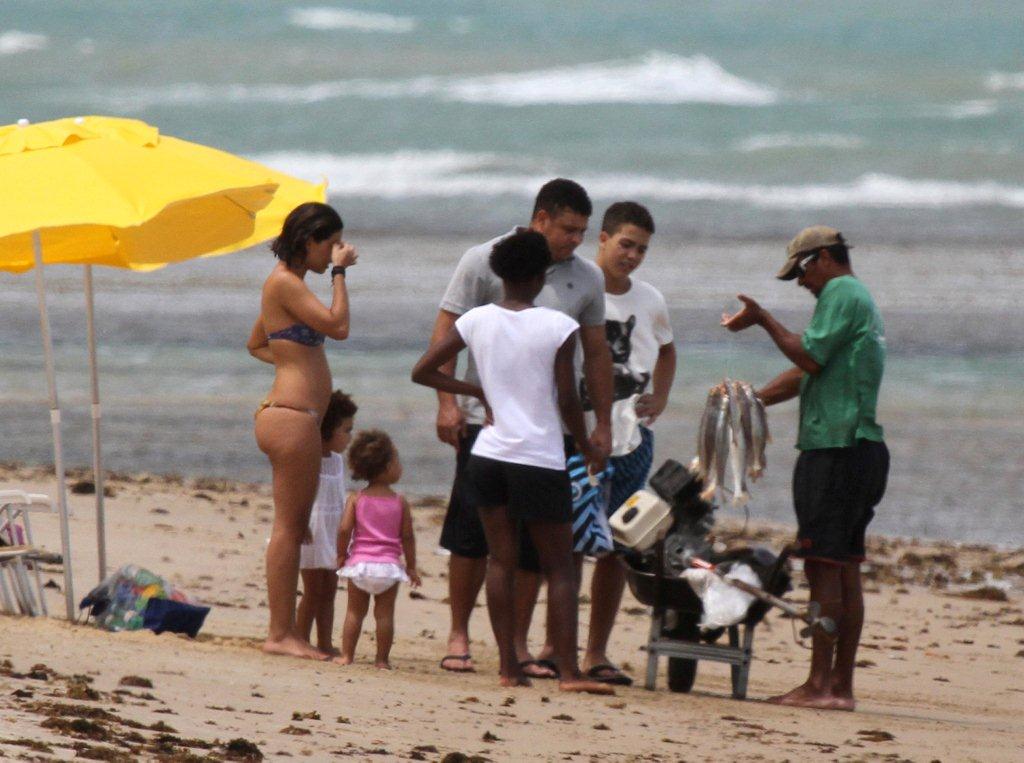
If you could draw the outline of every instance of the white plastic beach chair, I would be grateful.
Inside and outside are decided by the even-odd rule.
[[[0,604],[5,612],[33,615],[48,615],[39,567],[38,552],[33,541],[30,516],[33,511],[55,512],[55,508],[50,498],[43,494],[28,493],[22,490],[2,490],[0,494],[0,539],[6,545],[0,545]],[[34,592],[26,564],[31,567],[35,583]]]

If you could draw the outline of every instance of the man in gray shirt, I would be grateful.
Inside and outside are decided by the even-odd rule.
[[[612,392],[612,364],[604,332],[604,276],[597,266],[573,254],[581,243],[593,208],[584,189],[572,180],[556,179],[544,184],[537,196],[529,227],[545,236],[554,261],[547,274],[545,286],[534,303],[561,311],[581,323],[582,369],[597,421],[590,437],[594,449],[606,457],[611,447],[610,415]],[[477,400],[438,392],[437,438],[457,449],[456,472],[440,544],[451,552],[449,567],[449,591],[451,622],[447,653],[440,667],[457,672],[474,671],[469,648],[468,622],[486,574],[487,546],[476,508],[462,490],[461,479],[473,443],[483,423],[483,409]],[[494,244],[516,231],[512,231],[468,250],[460,260],[442,300],[431,339],[432,343],[447,335],[458,317],[471,309],[502,299],[502,282],[489,268],[489,257]],[[524,548],[523,569],[517,581],[516,650],[528,676],[553,679],[558,673],[545,661],[532,661],[525,638],[540,584],[531,548]],[[471,355],[464,379],[479,383]],[[440,370],[455,375],[454,362]]]

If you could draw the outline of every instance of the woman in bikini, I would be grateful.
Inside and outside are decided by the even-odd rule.
[[[270,460],[273,473],[274,522],[265,560],[270,621],[263,652],[315,659],[328,659],[297,632],[295,622],[297,583],[301,544],[305,535],[318,484],[322,447],[319,426],[333,388],[323,344],[325,337],[343,341],[349,334],[349,307],[344,270],[358,260],[354,247],[341,241],[343,222],[334,208],[322,203],[305,203],[290,212],[272,249],[279,261],[263,285],[260,311],[247,346],[251,355],[275,366],[275,379],[269,394],[255,413],[255,433],[257,444]],[[330,266],[332,291],[331,307],[325,307],[304,282],[307,272],[324,273]]]

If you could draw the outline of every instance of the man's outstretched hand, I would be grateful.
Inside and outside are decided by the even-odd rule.
[[[723,312],[721,325],[733,332],[738,332],[750,327],[761,323],[764,315],[764,310],[754,299],[740,293],[737,298],[743,303],[743,307],[737,312],[732,315]]]

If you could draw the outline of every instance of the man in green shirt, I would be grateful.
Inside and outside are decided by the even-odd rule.
[[[771,314],[746,295],[738,295],[744,306],[736,315],[723,315],[722,325],[734,332],[760,324],[795,367],[776,377],[757,392],[767,406],[800,396],[800,418],[797,447],[800,451],[793,478],[794,504],[798,522],[797,541],[812,599],[821,605],[823,615],[833,618],[840,628],[836,640],[817,630],[814,635],[810,674],[805,684],[768,701],[786,705],[845,710],[854,710],[853,672],[864,616],[864,607],[860,573],[866,528],[885,491],[890,458],[875,414],[885,358],[883,321],[866,287],[853,276],[847,245],[839,231],[821,225],[802,230],[788,246],[786,263],[776,277],[783,280],[798,279],[798,284],[813,293],[818,301],[810,324],[802,335],[788,331]]]

